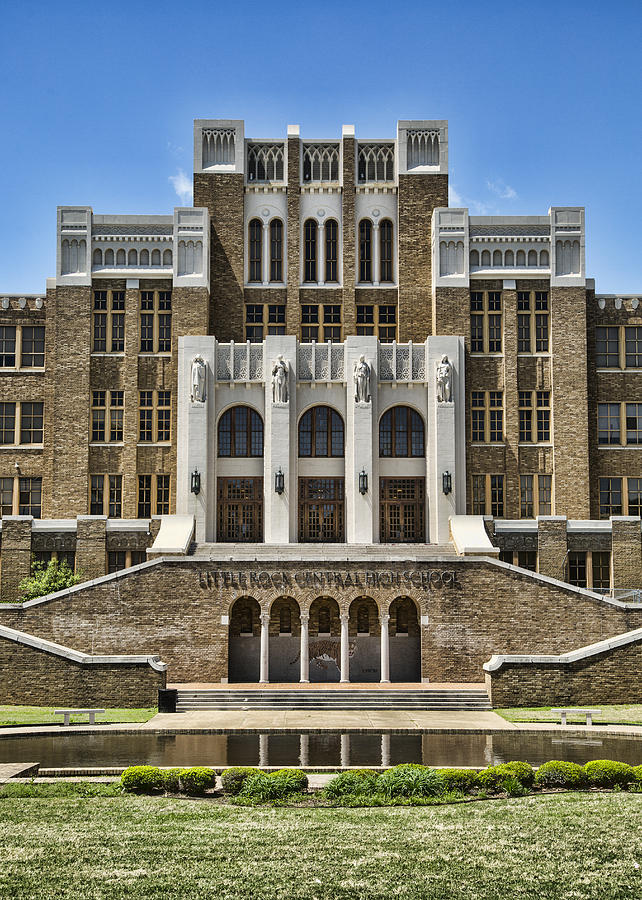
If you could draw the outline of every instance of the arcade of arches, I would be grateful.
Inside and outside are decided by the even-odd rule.
[[[241,596],[232,605],[229,626],[229,682],[420,682],[420,632],[417,606],[411,597],[400,596],[379,607],[372,597],[360,596],[341,606],[333,596],[319,596],[302,607],[292,596],[279,596],[267,607],[262,608],[253,596]]]

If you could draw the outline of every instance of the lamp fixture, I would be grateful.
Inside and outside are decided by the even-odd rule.
[[[366,494],[368,490],[368,476],[364,469],[362,469],[359,475],[359,490],[362,495]]]
[[[452,477],[450,472],[445,471],[442,476],[442,488],[444,495],[450,494],[452,490]]]
[[[275,474],[275,492],[280,495],[284,493],[284,474],[279,466],[278,470]]]
[[[191,492],[196,495],[200,494],[201,484],[201,476],[198,470],[195,468],[191,475]]]

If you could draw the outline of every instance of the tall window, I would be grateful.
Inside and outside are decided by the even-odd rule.
[[[344,425],[341,416],[334,410],[326,406],[316,406],[304,413],[299,422],[299,457],[344,457]]]
[[[93,352],[124,352],[125,330],[124,316],[125,304],[125,291],[102,291],[94,291],[93,316]]]
[[[471,292],[471,353],[502,353],[502,305],[501,292]]]
[[[550,515],[552,506],[552,476],[543,474],[537,475],[520,475],[520,518],[533,518],[539,515]]]
[[[596,363],[597,367],[620,368],[620,326],[600,326],[596,328]]]
[[[518,352],[525,353],[538,353],[549,352],[549,307],[548,292],[537,292],[519,291],[517,297],[518,319]]]
[[[103,515],[113,518],[122,518],[122,475],[99,474],[90,476],[90,515]]]
[[[341,306],[338,304],[327,304],[323,306],[324,316],[324,341],[341,342]]]
[[[393,542],[425,542],[425,480],[421,478],[380,478],[380,539],[382,543]]]
[[[249,265],[248,282],[262,282],[262,225],[261,221],[257,219],[252,219],[249,224]]]
[[[393,226],[390,220],[386,219],[381,222],[379,229],[380,241],[380,282],[384,283],[393,282]]]
[[[250,303],[245,305],[245,315],[246,321],[245,332],[246,340],[252,343],[258,343],[262,342],[264,335],[264,329],[263,325],[264,319],[264,305]]]
[[[500,474],[471,475],[472,515],[490,515],[500,518],[504,516],[504,476]]]
[[[124,391],[111,391],[99,390],[92,392],[91,423],[91,441],[100,443],[109,442],[121,442],[123,438],[123,415]]]
[[[503,391],[473,391],[471,406],[472,442],[498,443],[503,441]]]
[[[359,281],[365,283],[372,283],[372,225],[371,221],[367,219],[362,219],[359,224]]]
[[[141,291],[140,342],[140,353],[169,353],[171,349],[171,320],[172,316],[171,291]]]
[[[299,542],[320,542],[324,543],[344,541],[344,478],[299,478]]]
[[[642,403],[630,403],[618,402],[616,403],[598,403],[598,444],[603,445],[642,445]]]
[[[307,219],[304,225],[304,282],[317,282],[317,234],[318,228],[315,220]]]
[[[616,515],[623,515],[622,478],[616,477],[605,477],[599,479],[599,494],[600,516],[606,518]]]
[[[319,309],[317,305],[304,304],[302,307],[302,317],[301,338],[302,342],[309,342],[318,341],[319,327]]]
[[[149,518],[153,515],[168,515],[170,511],[170,474],[145,474],[138,476],[138,518]]]
[[[139,442],[146,442],[162,443],[170,441],[171,401],[171,392],[166,390],[155,391],[147,390],[140,392],[139,419]]]
[[[550,391],[519,391],[519,439],[521,443],[550,442]]]
[[[270,282],[277,282],[279,283],[283,281],[283,225],[282,221],[278,219],[273,219],[270,224]]]
[[[13,368],[16,364],[16,326],[0,326],[0,367],[7,368]]]
[[[329,219],[325,225],[325,283],[331,283],[338,282],[338,223],[333,219]]]
[[[414,410],[406,406],[395,406],[385,412],[381,418],[379,429],[379,457],[424,457],[424,426],[422,417]]]
[[[0,402],[0,444],[8,445],[23,444],[43,444],[43,402]]]
[[[625,334],[625,362],[627,368],[642,368],[642,326],[628,326],[624,328]]]
[[[222,457],[263,457],[263,420],[257,412],[249,407],[243,406],[236,406],[226,411],[219,420],[218,433],[218,455]]]

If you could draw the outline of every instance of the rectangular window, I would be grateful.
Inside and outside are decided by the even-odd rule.
[[[526,570],[535,572],[537,569],[537,551],[518,551],[516,555],[517,556],[516,565]]]
[[[109,475],[109,505],[108,516],[112,518],[118,518],[122,517],[122,475]]]
[[[552,515],[552,475],[538,474],[538,515]]]
[[[159,390],[157,393],[157,442],[170,442],[170,426],[171,404],[171,392],[166,390]]]
[[[620,368],[619,335],[620,330],[619,326],[598,326],[595,331],[596,337],[596,365],[600,367]]]
[[[123,442],[124,391],[112,391],[98,390],[92,392],[91,415],[91,441],[100,443],[107,442]]]
[[[586,551],[573,551],[568,554],[568,582],[572,585],[583,588],[587,588],[587,578]]]
[[[472,391],[471,415],[472,419],[472,442],[484,442],[486,433],[485,422],[485,392],[481,391]]]
[[[599,492],[600,516],[606,518],[613,516],[622,515],[623,510],[622,495],[622,479],[619,477],[604,477],[599,479]]]
[[[108,551],[107,556],[107,567],[108,575],[122,570],[126,568],[126,551]]]
[[[251,325],[245,327],[245,333],[246,341],[249,341],[251,343],[260,343],[263,341],[264,333],[263,335],[264,330],[262,325]]]
[[[21,416],[20,439],[20,444],[41,444],[43,441],[43,402],[21,402]]]
[[[625,329],[625,359],[627,368],[642,368],[642,326],[627,326]]]
[[[549,349],[549,309],[548,292],[539,292],[520,291],[517,296],[518,324],[518,353],[530,353],[534,350],[538,353],[547,353]]]
[[[536,410],[537,422],[537,442],[550,442],[550,391],[536,391],[536,402],[537,406]]]
[[[93,306],[93,344],[92,348],[94,352],[123,352],[125,339],[124,325],[125,291],[95,291]]]
[[[13,515],[14,477],[4,477],[0,479],[0,515],[4,516]]]
[[[302,333],[302,342],[310,342],[318,340],[319,308],[317,305],[304,304],[301,309]]]
[[[160,474],[156,476],[156,515],[168,515],[170,511],[170,478],[169,474]]]
[[[356,310],[357,335],[374,335],[375,331],[375,319],[374,317],[375,307],[368,305],[357,305]]]
[[[13,445],[15,441],[16,409],[16,404],[13,402],[0,402],[0,444],[8,444]]]
[[[472,515],[490,515],[500,518],[504,516],[504,475],[471,475]]]
[[[598,444],[621,444],[620,417],[620,403],[600,403],[598,406]]]
[[[471,404],[472,436],[473,442],[498,443],[503,440],[503,391],[473,391]]]
[[[166,474],[156,475],[138,475],[138,518],[149,518],[153,515],[168,515],[170,511],[170,476]]]
[[[611,571],[611,554],[607,551],[592,551],[592,589],[598,591],[606,591],[610,590],[611,582],[610,569]]]
[[[153,439],[153,391],[140,391],[140,398],[139,421],[139,442],[151,442]]]
[[[285,306],[280,304],[268,304],[268,335],[274,335],[285,334]]]
[[[124,351],[124,323],[125,291],[111,291],[111,337],[110,352],[120,352]]]
[[[122,475],[90,475],[90,515],[104,515],[114,518],[122,518]]]
[[[485,515],[486,511],[486,475],[472,475],[472,515]]]
[[[502,303],[501,292],[471,292],[470,298],[471,324],[471,353],[502,353]]]
[[[139,407],[139,442],[143,443],[150,442],[162,443],[171,441],[171,392],[166,390],[153,391],[147,390],[140,392]]]
[[[110,442],[121,442],[123,439],[123,413],[124,391],[110,391],[110,425],[109,438]]]
[[[535,514],[535,509],[533,493],[533,485],[534,475],[520,475],[520,518],[534,518]]]
[[[504,516],[504,475],[490,475],[490,489],[491,507],[490,514],[496,518]]]
[[[532,442],[532,391],[519,391],[519,441],[523,443],[528,443]]]
[[[91,442],[105,442],[106,428],[106,391],[100,390],[92,392],[91,427]]]
[[[138,475],[138,499],[137,514],[138,518],[151,518],[152,500],[152,475]]]
[[[382,305],[378,307],[378,334],[379,340],[383,343],[390,343],[396,340],[397,332],[397,307],[394,305]]]
[[[550,515],[552,507],[552,476],[544,474],[532,475],[520,475],[520,518],[534,518],[539,515]]]
[[[642,516],[642,478],[627,478],[627,492],[628,496],[627,513],[630,516]]]
[[[626,443],[636,445],[642,443],[642,403],[626,403]]]
[[[42,492],[42,477],[19,477],[18,505],[18,515],[29,515],[37,518],[41,518]]]
[[[535,292],[535,349],[537,353],[544,353],[549,351],[549,305],[547,292]]]
[[[15,367],[16,363],[16,326],[0,326],[0,367]]]
[[[325,230],[325,283],[334,283],[338,281],[338,227],[335,220],[330,220],[326,223]]]
[[[263,323],[263,304],[246,304],[246,322],[254,324]]]
[[[45,331],[45,326],[22,326],[21,335],[21,367],[28,368],[39,368],[44,367]]]
[[[140,353],[171,353],[171,344],[172,300],[171,291],[141,291],[140,300]]]
[[[90,482],[90,515],[104,515],[104,475],[91,475]]]

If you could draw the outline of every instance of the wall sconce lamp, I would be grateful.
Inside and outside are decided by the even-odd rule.
[[[201,484],[201,475],[196,468],[191,475],[191,492],[196,495],[200,494]]]
[[[442,488],[444,495],[450,494],[452,490],[452,477],[450,472],[447,471],[442,474]]]
[[[359,475],[359,490],[362,495],[366,494],[368,490],[368,476],[364,469],[362,469]]]
[[[275,474],[275,492],[280,495],[284,493],[284,474],[280,468]]]

